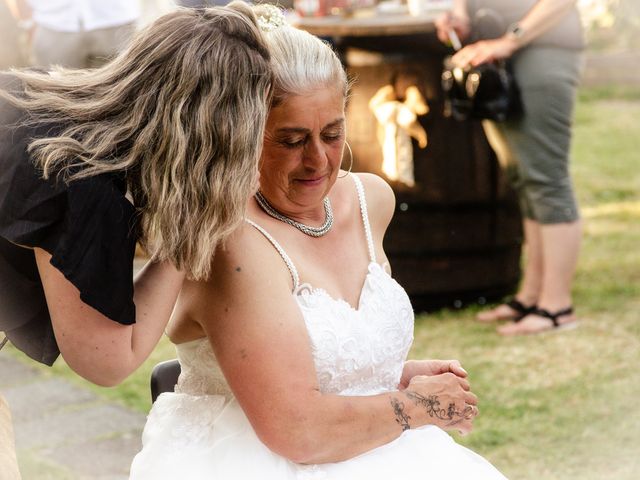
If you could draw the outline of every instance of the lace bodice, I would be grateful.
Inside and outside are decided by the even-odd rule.
[[[354,309],[347,301],[331,297],[325,290],[305,284],[300,285],[295,266],[282,247],[265,231],[253,222],[249,222],[262,232],[280,253],[291,272],[294,283],[293,295],[301,310],[308,332],[320,388],[322,392],[346,395],[367,395],[395,389],[399,382],[404,362],[413,339],[413,312],[408,296],[402,287],[376,262],[370,230],[363,190],[358,178],[353,176],[356,183],[371,260],[361,291],[358,308]],[[231,393],[207,340],[202,339],[176,346],[182,367],[182,372],[175,391],[194,395],[219,394],[230,398]]]
[[[396,389],[402,372],[403,364],[413,339],[413,312],[406,292],[384,270],[379,264],[372,262],[369,266],[357,310],[345,301],[332,298],[323,289],[314,289],[306,285],[299,287],[296,297],[302,311],[311,343],[320,388],[322,392],[349,395],[366,395]]]
[[[181,372],[175,390],[178,393],[185,393],[193,395],[223,395],[228,398],[232,396],[230,389],[222,372],[217,362],[208,339],[206,337],[189,342],[176,345],[177,354],[181,367]]]

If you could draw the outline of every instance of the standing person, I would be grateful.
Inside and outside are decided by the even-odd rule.
[[[471,39],[470,43],[455,54],[452,60],[460,66],[475,65],[508,58],[520,88],[524,110],[523,118],[500,124],[490,123],[486,129],[497,153],[507,161],[516,163],[514,185],[519,195],[524,222],[526,254],[523,279],[514,299],[478,315],[478,321],[512,320],[497,330],[504,335],[530,334],[577,326],[577,319],[573,311],[571,290],[582,234],[582,226],[569,172],[569,159],[573,108],[581,70],[584,42],[575,0],[455,0],[453,10],[436,21],[439,39],[447,42],[453,29],[463,41]],[[503,28],[498,37],[491,39],[474,39],[474,17],[488,12],[502,18]]]
[[[206,279],[214,250],[243,219],[247,198],[255,191],[260,145],[254,140],[262,136],[271,81],[269,54],[251,9],[240,1],[226,7],[176,11],[165,15],[140,32],[128,48],[112,62],[96,70],[15,71],[0,74],[0,329],[17,348],[37,361],[51,366],[60,353],[72,370],[93,383],[108,386],[118,384],[147,358],[164,330],[184,278]],[[133,257],[139,240],[152,257],[133,282]]]
[[[413,339],[414,315],[406,292],[390,277],[382,240],[394,210],[393,192],[382,179],[371,174],[339,174],[345,142],[345,106],[349,86],[339,58],[324,41],[287,25],[274,7],[262,6],[258,11],[273,56],[274,88],[260,166],[260,190],[249,203],[247,220],[216,253],[211,278],[203,282],[186,281],[167,333],[176,346],[183,370],[175,393],[164,393],[155,401],[143,434],[143,448],[132,464],[130,480],[203,479],[283,480],[305,478],[341,480],[376,480],[415,477],[444,480],[497,480],[505,478],[483,458],[454,442],[445,429],[468,433],[479,410],[465,373],[458,361],[405,361]]]
[[[12,8],[22,26],[29,29],[31,62],[35,66],[47,68],[52,65],[58,65],[70,68],[82,68],[97,67],[105,63],[123,49],[133,36],[140,16],[140,6],[137,0],[111,0],[107,2],[99,0],[5,0]]]

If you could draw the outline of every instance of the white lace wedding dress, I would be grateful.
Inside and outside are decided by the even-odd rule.
[[[349,460],[336,463],[313,465],[296,464],[272,452],[259,440],[228,386],[206,338],[176,345],[182,371],[175,392],[160,395],[150,412],[143,434],[143,448],[133,460],[130,480],[219,480],[283,480],[316,479],[339,480],[391,480],[399,478],[416,478],[438,480],[496,480],[505,478],[491,464],[475,453],[459,445],[444,431],[432,425],[406,431],[394,441]],[[371,260],[357,309],[342,300],[332,298],[326,291],[300,283],[296,268],[286,253],[268,233],[252,222],[273,244],[289,267],[295,286],[293,294],[302,311],[311,342],[320,387],[323,392],[346,395],[371,395],[396,389],[406,356],[413,340],[413,312],[407,294],[376,261],[362,186],[356,176],[352,175],[356,183]]]

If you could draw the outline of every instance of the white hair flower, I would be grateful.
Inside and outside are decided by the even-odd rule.
[[[265,32],[270,32],[285,25],[286,21],[283,12],[276,6],[269,4],[261,4],[257,10],[257,19],[260,29]]]

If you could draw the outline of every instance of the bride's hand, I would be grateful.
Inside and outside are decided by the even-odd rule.
[[[403,392],[406,397],[418,407],[418,411],[422,414],[427,424],[435,425],[445,430],[456,430],[463,435],[469,433],[473,427],[473,420],[478,415],[477,396],[471,392],[469,382],[465,379],[450,373],[441,373],[443,374],[429,376],[425,375],[414,376],[407,387]]]
[[[461,378],[467,378],[467,373],[458,360],[445,360],[431,359],[429,360],[410,360],[405,362],[400,382],[398,386],[399,390],[404,390],[414,376],[421,375],[432,376],[447,373],[451,373]]]

